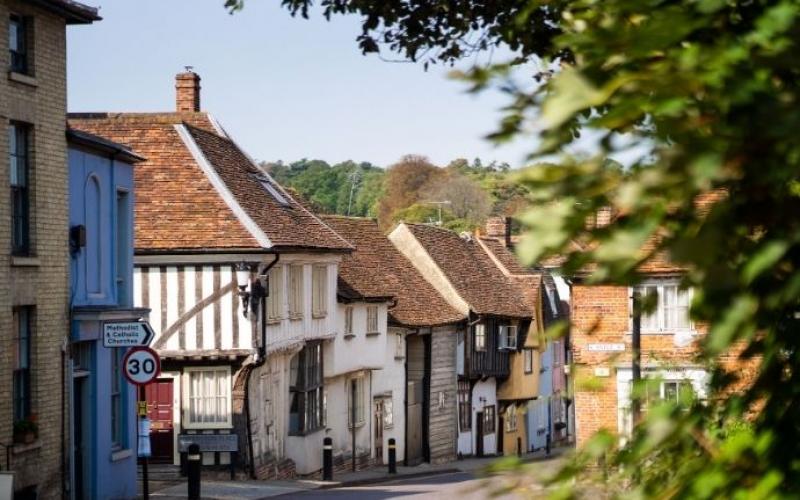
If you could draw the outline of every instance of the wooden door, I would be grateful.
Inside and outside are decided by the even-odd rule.
[[[476,429],[476,457],[484,457],[484,412],[477,412],[476,415],[475,427]]]
[[[383,462],[383,413],[384,415],[383,407],[384,407],[382,398],[375,401],[374,408],[375,406],[374,415],[374,425],[375,433],[374,437],[376,457],[377,463],[382,464]]]
[[[424,460],[423,451],[422,431],[423,423],[422,415],[423,405],[419,400],[422,396],[422,386],[420,382],[409,382],[407,386],[406,433],[406,455],[405,457],[406,465],[412,466],[420,464]]]
[[[147,403],[148,417],[151,421],[151,437],[152,461],[173,463],[173,444],[174,440],[173,417],[173,379],[158,379],[145,387],[145,395]]]

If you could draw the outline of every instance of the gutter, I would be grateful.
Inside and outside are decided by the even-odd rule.
[[[244,401],[244,407],[246,422],[248,452],[249,456],[249,471],[251,479],[256,479],[255,468],[255,458],[253,452],[253,446],[251,422],[250,415],[249,396],[250,376],[253,370],[264,365],[266,361],[266,321],[260,320],[261,332],[261,344],[258,351],[258,360],[249,366],[247,373],[245,374]],[[280,260],[280,254],[276,252],[274,260],[261,270],[258,274],[265,277],[269,272]],[[264,316],[267,306],[266,296],[261,299],[260,310]]]

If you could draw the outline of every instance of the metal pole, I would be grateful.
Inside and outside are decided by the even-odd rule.
[[[396,441],[393,437],[388,440],[388,472],[391,474],[397,474],[396,463]]]
[[[323,441],[323,480],[328,481],[333,481],[333,472],[332,449],[332,437],[325,437]]]
[[[634,289],[632,300],[633,317],[632,318],[632,397],[631,401],[632,421],[633,427],[637,426],[641,419],[641,398],[638,389],[641,379],[641,298],[638,291]]]
[[[200,500],[201,490],[201,460],[202,456],[200,452],[200,446],[193,442],[188,448],[187,459],[188,478],[187,491],[189,500]]]
[[[143,498],[145,500],[149,500],[149,489],[148,466],[148,459],[146,456],[142,458],[142,474],[143,486],[142,484]],[[146,403],[145,386],[139,386],[139,401]],[[137,427],[137,440],[139,432]],[[144,416],[146,417],[146,413]],[[138,413],[138,407],[137,410]]]

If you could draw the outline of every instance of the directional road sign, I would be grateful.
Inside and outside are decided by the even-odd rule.
[[[152,328],[146,321],[131,321],[129,322],[105,322],[103,326],[103,345],[106,347],[124,347],[145,346],[149,344],[155,334]]]
[[[160,359],[157,353],[152,349],[148,347],[136,347],[127,352],[123,360],[123,373],[127,380],[132,383],[138,385],[145,385],[156,379],[160,372]]]

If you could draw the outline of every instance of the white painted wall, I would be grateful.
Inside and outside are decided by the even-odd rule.
[[[483,450],[485,454],[495,454],[497,451],[497,439],[499,432],[497,415],[499,414],[496,395],[496,380],[493,376],[485,380],[477,382],[473,388],[472,393],[472,407],[473,411],[472,418],[472,424],[473,432],[471,433],[472,451],[476,450],[476,440],[477,436],[475,430],[477,427],[477,412],[482,410],[484,406],[495,405],[495,433],[484,436]]]
[[[361,403],[364,408],[364,420],[356,426],[356,457],[360,456],[366,453],[372,454],[372,412],[370,392],[371,378],[371,372],[366,370],[342,375],[325,380],[325,389],[327,405],[327,425],[324,433],[319,436],[321,453],[322,438],[331,437],[333,441],[333,447],[334,457],[342,455],[350,458],[352,449],[352,433],[350,427],[350,415],[348,411],[348,400],[351,380],[359,376],[363,378],[364,390]]]
[[[283,267],[281,275],[283,290],[282,318],[276,321],[267,322],[267,349],[268,353],[294,346],[307,340],[332,338],[337,330],[337,313],[336,290],[339,257],[335,255],[317,254],[282,254],[279,264],[274,267]],[[303,265],[304,299],[303,303],[304,309],[301,319],[290,319],[288,312],[289,291],[288,282],[288,266],[298,264]],[[327,312],[324,318],[314,318],[312,314],[312,273],[313,265],[327,265],[328,274]]]
[[[350,304],[337,304],[336,325],[336,336],[326,346],[324,353],[324,377],[332,377],[363,369],[380,369],[384,367],[387,345],[387,303],[375,303],[355,302]],[[378,310],[378,334],[367,334],[367,310],[369,306],[376,306]],[[348,306],[353,307],[353,337],[345,336],[345,311]]]
[[[372,379],[373,409],[375,396],[380,396],[386,394],[391,394],[393,410],[393,425],[389,428],[384,427],[383,434],[383,452],[382,463],[388,463],[388,438],[394,438],[396,442],[396,458],[399,464],[405,457],[405,344],[405,329],[390,328],[385,338],[383,369],[372,371]],[[398,345],[398,335],[400,340]]]

